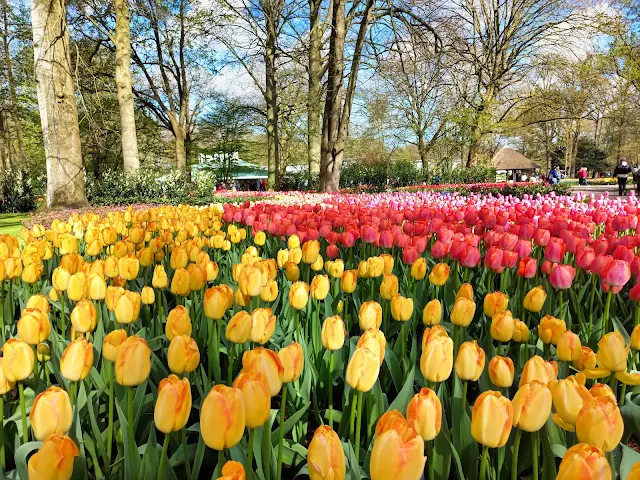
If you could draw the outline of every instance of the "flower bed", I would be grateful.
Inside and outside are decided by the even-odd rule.
[[[640,211],[637,199],[582,198],[559,195],[466,195],[422,191],[381,194],[259,194],[260,200],[202,206],[149,206],[78,212],[21,230],[19,238],[0,235],[0,332],[2,339],[0,390],[4,419],[0,461],[8,478],[245,478],[369,478],[373,480],[436,478],[612,478],[611,471],[627,479],[640,470],[640,455],[626,445],[640,432],[640,373],[636,373],[640,335],[638,225]]]

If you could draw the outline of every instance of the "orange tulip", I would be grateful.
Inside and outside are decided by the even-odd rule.
[[[485,391],[475,401],[472,411],[472,415],[471,432],[474,439],[479,443],[490,448],[497,448],[505,445],[509,437],[512,428],[513,420],[513,408],[510,400],[502,395],[500,392],[492,391]]]
[[[74,457],[79,456],[79,450],[75,443],[69,437],[59,434],[55,434],[48,437],[39,448],[38,452],[31,456],[28,463],[28,474],[29,480],[69,480],[73,473],[73,469]]]
[[[245,431],[246,408],[242,390],[219,384],[214,386],[204,400],[200,413],[200,426],[203,439],[206,445],[215,450],[221,450],[231,448],[240,442]]]
[[[284,368],[279,357],[274,351],[262,347],[258,347],[251,350],[245,351],[242,358],[243,370],[256,370],[260,371],[264,374],[271,397],[275,396],[281,391],[284,375]]]
[[[390,424],[388,428],[380,433],[377,432],[370,458],[370,474],[371,480],[386,480],[390,479],[419,480],[423,474],[426,458],[424,454],[424,441],[406,421],[397,421]]]
[[[316,429],[308,448],[307,460],[308,470],[310,480],[344,480],[346,476],[346,460],[340,439],[333,429],[326,425],[322,425]]]
[[[245,408],[245,423],[247,428],[256,428],[262,425],[269,419],[270,411],[270,397],[269,388],[265,374],[258,370],[250,369],[241,371],[234,382],[233,387],[239,389],[242,393],[245,406],[250,406],[250,408]]]
[[[434,391],[427,388],[422,388],[410,401],[407,407],[407,423],[426,441],[433,440],[440,432],[442,417],[442,410],[441,403]]]

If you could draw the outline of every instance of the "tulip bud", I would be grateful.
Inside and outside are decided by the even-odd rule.
[[[242,391],[236,388],[218,384],[213,387],[204,399],[200,413],[200,427],[203,440],[208,447],[218,451],[231,448],[239,443],[243,436],[245,428],[246,408]]]
[[[600,448],[606,452],[614,450],[621,440],[624,432],[624,425],[619,408],[613,400],[607,397],[593,397],[586,400],[582,408],[578,414],[576,422],[576,434],[579,441]]]
[[[86,275],[82,272],[77,272],[69,277],[69,281],[67,287],[67,294],[70,300],[76,302],[82,299],[87,297],[89,292],[88,287],[88,281]]]
[[[629,353],[630,347],[626,345],[624,339],[620,333],[616,331],[604,335],[598,343],[597,361],[599,366],[613,372],[617,372],[626,371],[627,365],[627,358]]]
[[[440,382],[449,378],[453,367],[453,340],[445,333],[427,336],[425,331],[425,335],[426,341],[423,340],[423,349],[420,360],[420,368],[424,378],[431,382]],[[431,330],[434,330],[440,326],[436,326]]]
[[[49,336],[51,330],[51,326],[48,314],[43,313],[39,310],[33,309],[25,309],[17,323],[17,331],[19,338],[30,345],[35,345],[46,340]]]
[[[138,336],[132,335],[125,340],[120,346],[117,353],[116,362],[116,380],[120,385],[127,386],[136,386],[141,384],[148,378],[151,367],[151,352],[145,340]]]
[[[289,290],[289,302],[290,306],[297,310],[301,310],[305,309],[308,301],[309,293],[309,286],[304,282],[299,281],[292,284]]]
[[[329,281],[328,276],[324,275],[315,275],[311,283],[310,288],[311,297],[316,300],[324,300],[329,293],[330,285]]]
[[[230,341],[237,344],[241,344],[249,340],[252,327],[252,323],[251,316],[246,311],[242,310],[233,316],[227,325],[225,332],[225,337]]]
[[[442,414],[442,409],[440,400],[433,390],[426,388],[422,388],[419,393],[413,396],[407,407],[407,423],[426,441],[433,440],[439,433],[441,428]]]
[[[470,324],[474,317],[476,308],[475,302],[465,297],[461,297],[456,300],[450,314],[450,319],[453,324],[462,327],[466,327]]]
[[[135,280],[138,274],[140,265],[139,260],[134,256],[136,255],[131,254],[118,259],[118,270],[119,276],[125,280],[130,281]]]
[[[462,380],[473,381],[477,381],[484,370],[485,362],[485,351],[478,345],[476,341],[471,342],[466,342],[461,345],[455,362],[455,371],[457,376]]]
[[[233,387],[240,390],[244,399],[245,411],[245,423],[247,428],[256,428],[263,425],[269,419],[270,413],[270,395],[267,380],[263,372],[255,369],[243,369],[233,383]]]
[[[51,359],[51,355],[50,348],[48,344],[43,342],[43,343],[38,344],[38,345],[36,349],[36,354],[39,362],[46,362],[50,360]]]
[[[406,298],[400,295],[397,295],[391,299],[391,313],[394,320],[398,321],[405,322],[411,319],[413,312],[413,298]]]
[[[376,431],[376,435],[370,459],[370,474],[371,480],[408,479],[418,480],[423,475],[426,458],[424,454],[424,441],[412,427],[402,419],[390,424],[387,429],[380,432]]]
[[[258,347],[251,350],[245,351],[242,358],[243,370],[257,370],[264,373],[266,381],[271,397],[275,396],[281,391],[284,374],[284,368],[279,357],[274,351],[262,347]]]
[[[258,308],[251,313],[251,325],[250,340],[255,343],[264,344],[271,338],[275,330],[276,322],[276,318],[272,313],[272,309],[268,308]],[[238,321],[245,321],[242,319],[238,319]]]
[[[356,270],[348,270],[343,273],[341,278],[340,285],[341,290],[345,293],[352,293],[355,291],[357,284],[357,274]]]
[[[460,287],[456,295],[456,301],[460,298],[466,298],[472,301],[474,300],[474,295],[473,288],[469,283],[465,283],[460,286]]]
[[[163,265],[156,265],[154,269],[154,273],[152,279],[152,286],[157,289],[164,289],[168,287],[169,283],[168,278]]]
[[[398,295],[399,289],[398,279],[395,275],[391,274],[385,274],[382,280],[380,287],[380,295],[383,299],[387,300],[391,300]]]
[[[362,303],[359,312],[359,324],[362,331],[372,328],[379,329],[382,321],[382,309],[379,303],[372,301],[369,301]]]
[[[597,365],[597,361],[595,353],[589,347],[583,346],[581,348],[581,355],[580,359],[573,361],[573,367],[580,371],[588,369],[595,369]]]
[[[143,304],[148,305],[155,303],[155,292],[152,287],[146,286],[142,289],[141,295],[141,299]]]
[[[537,432],[544,426],[551,412],[552,402],[552,396],[548,386],[536,380],[522,386],[516,393],[513,399],[513,426],[528,432]]]
[[[170,311],[166,318],[165,333],[168,340],[171,341],[176,335],[185,335],[190,336],[192,332],[192,325],[188,309],[182,305],[179,305]]]
[[[325,349],[333,351],[341,349],[344,344],[346,334],[346,330],[342,318],[337,315],[328,318],[323,322],[321,334],[322,344]]]
[[[305,263],[310,265],[316,262],[318,258],[320,250],[320,242],[317,240],[308,240],[302,247],[302,261]]]
[[[541,311],[544,304],[546,300],[547,295],[543,287],[538,286],[531,289],[525,296],[523,301],[523,305],[525,309],[531,312],[537,313]]]
[[[291,262],[287,262],[285,265],[285,275],[287,279],[291,282],[297,282],[300,276],[300,271],[298,267],[295,263]]]
[[[139,293],[125,290],[118,300],[115,306],[115,315],[117,323],[128,324],[135,322],[139,318],[141,302],[141,298]]]
[[[582,354],[580,337],[574,333],[567,329],[558,340],[556,353],[559,360],[569,362],[571,362],[579,359]]]
[[[499,392],[493,391],[485,391],[475,401],[472,411],[471,432],[474,439],[479,443],[490,448],[498,448],[505,445],[509,437],[512,428],[513,418],[513,409],[511,401]]]
[[[440,287],[445,284],[449,276],[450,272],[450,268],[448,264],[444,263],[439,263],[434,266],[429,275],[429,282],[433,285]]]
[[[584,385],[585,381],[584,375],[579,374],[558,381],[554,381],[549,384],[553,399],[553,404],[558,415],[554,415],[554,421],[566,430],[574,431],[573,430],[576,423],[578,414],[584,404],[592,396]]]
[[[364,348],[356,348],[348,363],[346,373],[346,383],[352,388],[361,392],[367,392],[374,386],[378,378],[380,367],[380,362],[378,357],[369,350]]]
[[[499,388],[508,388],[512,386],[514,379],[514,365],[512,360],[508,357],[494,356],[489,363],[488,370],[490,380],[492,384]]]
[[[302,373],[304,365],[304,354],[302,348],[298,343],[294,341],[288,346],[279,350],[277,354],[284,369],[283,383],[290,383],[296,381]]]
[[[509,310],[501,313],[496,313],[492,318],[490,333],[493,339],[502,342],[507,342],[512,339],[514,328],[514,320]]]
[[[39,441],[43,441],[51,435],[56,434],[64,434],[68,433],[71,427],[73,418],[71,405],[69,397],[66,391],[56,386],[52,386],[35,397],[30,414],[30,421],[34,436]]]
[[[73,309],[70,316],[71,322],[74,329],[77,333],[84,333],[93,331],[96,327],[97,321],[97,312],[95,307],[91,301],[85,300],[80,300]]]
[[[68,286],[69,279],[71,275],[69,271],[62,267],[57,267],[59,268],[54,269],[52,273],[52,284],[55,290],[59,292],[66,291]]]
[[[184,269],[187,265],[188,261],[189,261],[187,252],[185,248],[181,246],[176,246],[171,253],[170,260],[170,267],[175,270],[180,269]]]
[[[114,362],[116,361],[118,351],[122,343],[126,340],[127,336],[125,329],[119,329],[113,331],[106,335],[103,341],[102,350],[102,355],[107,361]]]
[[[538,333],[541,340],[546,344],[557,344],[559,339],[566,330],[566,325],[564,321],[551,316],[552,315],[546,315],[541,320],[538,329]]]
[[[26,305],[26,309],[35,309],[45,314],[48,314],[50,310],[50,305],[49,301],[46,296],[39,294],[29,297]]]
[[[79,450],[75,443],[69,437],[59,434],[55,434],[48,437],[40,447],[38,451],[29,458],[28,467],[28,478],[31,480],[55,478],[57,480],[68,480],[72,478],[74,458],[79,455]]]
[[[189,273],[185,268],[179,268],[174,271],[174,274],[171,283],[171,292],[176,295],[181,296],[188,296],[191,291],[190,287],[191,281]]]
[[[526,362],[524,366],[520,377],[519,388],[526,384],[536,380],[546,385],[553,379],[552,373],[544,360],[539,356],[535,355]]]
[[[260,299],[265,302],[273,302],[277,299],[278,295],[278,285],[276,281],[270,280],[265,287],[261,290]],[[317,294],[321,293],[319,289],[316,293]],[[327,291],[328,294],[328,288]]]
[[[204,294],[203,301],[205,316],[210,319],[219,320],[223,318],[228,308],[229,295],[228,291],[221,286],[214,286],[207,289]]]
[[[610,466],[603,451],[599,448],[585,443],[581,443],[572,446],[566,451],[560,464],[556,480],[583,480],[587,479],[600,480],[611,480],[612,476]],[[626,480],[632,480],[629,475]]]
[[[106,291],[105,302],[106,306],[109,311],[115,311],[117,303],[120,298],[124,293],[124,289],[121,287],[109,286]]]
[[[512,338],[513,341],[520,343],[524,343],[528,341],[529,335],[529,330],[526,324],[521,321],[516,319],[514,322],[514,328]]]
[[[440,301],[437,299],[433,299],[426,304],[423,310],[423,323],[428,326],[436,325],[440,323],[442,319],[442,307]]]
[[[508,297],[501,292],[498,291],[485,295],[484,302],[483,306],[485,315],[491,318],[498,313],[502,313],[506,311],[508,307]]]
[[[589,389],[589,393],[590,393],[592,397],[597,397],[604,396],[610,398],[617,404],[617,399],[613,391],[609,385],[600,383],[596,383]]]
[[[287,246],[289,249],[298,248],[301,246],[299,238],[296,234],[294,234],[289,237],[287,242]]]
[[[88,277],[89,289],[89,298],[92,300],[105,300],[106,296],[107,287],[105,279],[100,275],[96,274],[92,274]]]
[[[264,231],[257,231],[255,235],[253,240],[255,244],[259,246],[263,246],[265,244],[266,240],[266,235]]]
[[[328,479],[343,480],[346,478],[346,459],[340,439],[334,430],[330,427],[326,425],[321,425],[315,431],[312,439],[309,445],[307,457],[308,473],[311,480],[330,480]]]
[[[333,261],[327,261],[325,264],[325,269],[329,275],[333,278],[341,278],[344,272],[344,263],[342,259],[337,259]]]
[[[177,335],[172,339],[167,352],[167,359],[169,368],[173,374],[181,375],[194,371],[197,367],[200,361],[200,355],[198,347],[194,339],[186,335]]]
[[[374,328],[365,330],[359,339],[356,345],[356,348],[363,348],[368,350],[376,356],[379,360],[380,366],[384,360],[386,345],[386,339],[382,331]]]
[[[33,370],[35,360],[35,356],[31,347],[25,341],[15,338],[11,338],[6,341],[2,347],[3,357],[2,367],[4,376],[8,382],[17,382],[27,379],[31,374]]]
[[[119,276],[118,266],[118,262],[116,256],[110,256],[105,260],[104,267],[104,272],[107,278],[115,278]]]
[[[93,365],[94,356],[93,345],[84,338],[77,338],[68,345],[60,358],[60,373],[66,379],[72,381],[80,381],[85,379],[89,374]]]
[[[186,426],[191,410],[192,402],[191,387],[187,378],[180,379],[175,375],[171,374],[166,378],[161,381],[158,387],[158,395],[154,410],[154,422],[157,429],[166,434],[179,431]]]
[[[411,274],[412,278],[419,281],[424,279],[426,275],[427,269],[426,259],[424,257],[420,257],[411,265]]]

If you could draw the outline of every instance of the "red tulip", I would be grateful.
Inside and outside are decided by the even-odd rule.
[[[326,251],[327,258],[332,259],[337,259],[339,255],[339,251],[338,247],[334,244],[331,244],[327,246]]]
[[[566,246],[564,241],[558,238],[553,237],[549,241],[549,242],[545,248],[545,259],[553,263],[558,263],[562,262],[566,251]]]
[[[402,255],[402,259],[403,263],[407,265],[411,265],[416,261],[419,256],[419,255],[415,248],[411,247],[410,247],[403,249]]]
[[[537,229],[534,235],[534,243],[539,246],[546,247],[548,244],[550,240],[550,233],[548,230],[542,229]]]
[[[484,261],[484,265],[495,273],[500,273],[504,270],[504,266],[502,265],[503,251],[499,247],[491,246],[487,251],[485,255]]]
[[[459,256],[458,260],[461,266],[468,268],[474,268],[478,266],[480,262],[481,258],[481,254],[477,246],[473,246],[467,245],[462,251]]]
[[[537,270],[537,260],[533,258],[529,257],[525,257],[520,260],[518,265],[518,269],[517,271],[518,275],[524,278],[531,278],[535,277]]]
[[[612,287],[622,287],[631,279],[631,270],[629,264],[623,260],[612,260],[604,271],[602,277],[602,281]]]

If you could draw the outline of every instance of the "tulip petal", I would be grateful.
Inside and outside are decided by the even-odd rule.
[[[565,430],[570,432],[574,432],[575,430],[575,426],[570,424],[566,422],[556,413],[555,412],[552,416],[552,420],[559,426]]]
[[[610,375],[611,371],[608,370],[603,368],[595,368],[593,369],[586,369],[581,372],[585,377],[587,379],[593,379],[604,378]]]
[[[617,372],[615,376],[621,382],[627,385],[634,385],[632,386],[640,385],[640,373],[636,372],[631,373],[624,371],[620,372]]]

